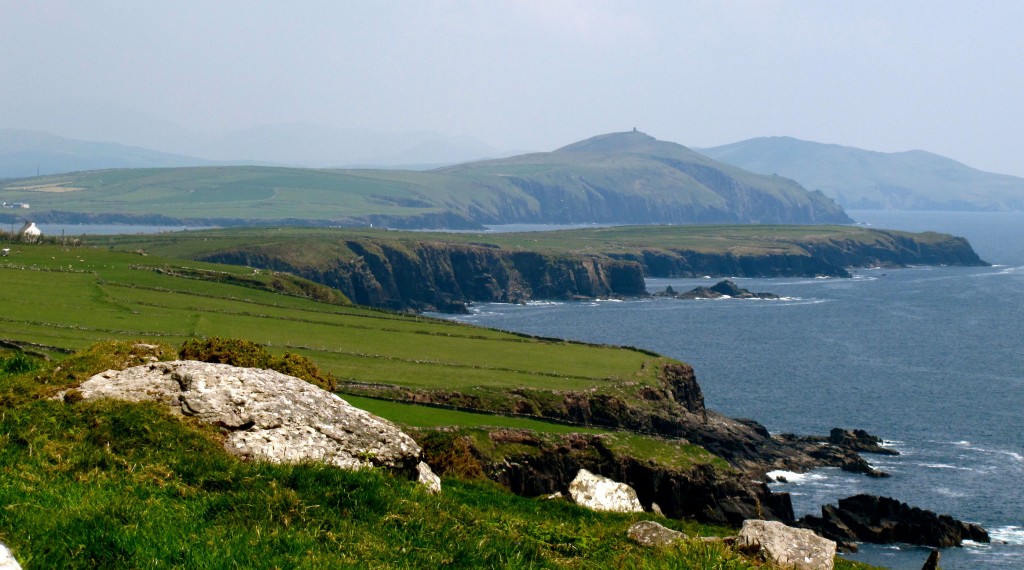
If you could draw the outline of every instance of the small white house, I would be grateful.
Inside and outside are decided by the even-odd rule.
[[[34,222],[26,222],[18,232],[19,239],[24,242],[33,242],[37,241],[41,238],[42,234],[41,230],[36,225]]]

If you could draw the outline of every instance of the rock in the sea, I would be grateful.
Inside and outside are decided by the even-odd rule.
[[[939,570],[939,566],[938,566],[941,556],[939,549],[934,549],[930,554],[922,568],[922,570]]]
[[[121,371],[110,370],[94,376],[82,384],[78,390],[83,399],[110,398],[132,401],[152,400],[165,404],[174,411],[220,427],[226,431],[225,449],[244,458],[283,463],[317,461],[348,469],[377,466],[410,472],[419,464],[420,448],[412,438],[387,421],[350,405],[338,396],[302,380],[274,371],[192,361],[172,361],[134,367]]]
[[[898,542],[937,547],[961,546],[963,539],[986,543],[990,541],[988,534],[981,526],[957,520],[948,515],[940,515],[930,511],[910,506],[891,498],[862,494],[838,500],[838,506],[823,505],[821,517],[805,516],[800,521],[801,526],[812,529],[829,538],[839,541],[856,541],[885,544]]]
[[[658,523],[653,521],[639,521],[628,528],[628,537],[642,546],[653,547],[668,546],[678,542],[686,540],[687,536],[681,532],[669,529]]]
[[[0,543],[0,570],[22,570],[20,565],[6,545]]]
[[[899,455],[898,451],[890,448],[882,447],[882,439],[867,432],[861,429],[849,430],[836,427],[832,429],[828,438],[829,443],[859,452],[863,452],[887,455]]]
[[[831,570],[834,566],[834,559],[836,552],[835,542],[818,536],[810,530],[793,528],[776,521],[748,520],[743,523],[736,545],[742,548],[758,550],[765,560],[782,568],[798,570]]]
[[[730,280],[723,280],[710,287],[700,286],[681,294],[667,288],[665,292],[657,294],[655,296],[668,296],[683,299],[715,299],[724,297],[744,299],[778,299],[780,296],[770,293],[755,293],[740,287]]]
[[[634,489],[626,484],[616,482],[608,478],[593,474],[585,469],[580,469],[576,477],[569,485],[569,493],[576,504],[595,510],[626,513],[631,512],[643,512],[643,508]]]

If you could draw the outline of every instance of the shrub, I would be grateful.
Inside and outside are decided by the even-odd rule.
[[[19,351],[8,357],[0,357],[0,373],[7,374],[19,374],[31,371],[37,369],[39,366],[38,362],[24,353]]]
[[[316,363],[305,357],[297,354],[287,353],[279,357],[273,355],[263,346],[255,342],[238,339],[223,339],[216,336],[204,339],[192,339],[185,342],[179,350],[179,357],[188,360],[225,364],[241,367],[269,369],[302,379],[326,390],[335,390],[338,381],[328,372],[322,370]]]
[[[270,364],[273,357],[262,345],[251,341],[236,339],[223,339],[216,336],[204,339],[192,339],[184,342],[179,351],[179,357],[183,359],[212,363],[226,364],[239,367],[258,368],[271,368]]]

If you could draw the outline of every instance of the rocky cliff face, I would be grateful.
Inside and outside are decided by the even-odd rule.
[[[926,233],[920,238],[898,232],[879,231],[874,242],[848,239],[821,239],[799,244],[803,251],[743,255],[730,252],[710,253],[691,250],[643,248],[626,252],[552,253],[506,248],[480,243],[421,241],[409,239],[391,240],[368,237],[342,240],[339,250],[346,254],[321,257],[300,255],[276,246],[249,246],[203,255],[200,260],[285,271],[343,291],[354,303],[396,310],[460,312],[471,302],[521,303],[531,299],[567,299],[646,295],[644,277],[736,276],[740,277],[849,276],[847,267],[888,266],[892,267],[919,264],[984,265],[965,239]]]
[[[397,310],[436,310],[448,312],[464,311],[467,301],[518,303],[537,298],[566,299],[646,294],[641,266],[634,262],[600,257],[558,256],[526,251],[511,251],[486,245],[419,242],[410,245],[368,240],[347,240],[344,246],[356,256],[353,260],[336,259],[314,265],[289,261],[276,252],[255,247],[203,256],[205,261],[243,265],[289,272],[341,290],[355,303]]]

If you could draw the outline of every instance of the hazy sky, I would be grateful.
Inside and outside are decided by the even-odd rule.
[[[553,0],[419,1],[112,1],[0,0],[0,127],[36,128],[79,138],[121,138],[129,144],[162,140],[156,133],[215,133],[267,124],[303,123],[384,131],[428,130],[477,138],[498,149],[549,150],[588,136],[635,127],[656,137],[692,146],[712,146],[758,136],[781,135],[884,151],[926,149],[983,169],[1024,176],[1024,2],[1018,1],[770,1],[560,2]]]

